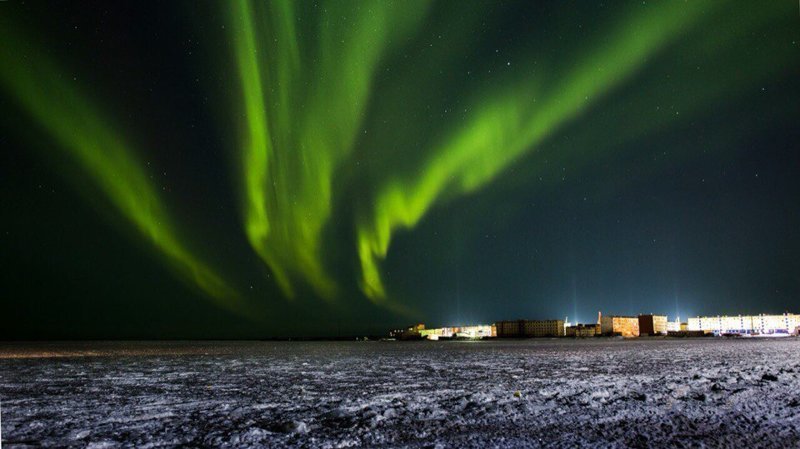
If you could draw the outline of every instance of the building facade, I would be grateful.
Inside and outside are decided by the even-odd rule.
[[[468,326],[445,327],[420,330],[421,337],[431,340],[438,340],[441,338],[466,338],[477,339],[497,336],[495,325],[474,325]]]
[[[495,323],[496,329],[496,335],[499,337],[512,338],[537,337],[560,337],[565,335],[564,320],[511,320],[509,321],[500,321]]]
[[[798,327],[800,327],[800,315],[786,313],[781,315],[767,315],[763,314],[751,316],[746,315],[732,316],[697,317],[688,319],[688,331],[701,331],[718,335],[725,334],[756,335],[786,335],[797,334]]]
[[[626,316],[601,316],[600,319],[601,333],[604,335],[620,335],[624,337],[638,337],[640,333],[639,330],[639,321],[638,317]]]
[[[639,326],[639,335],[666,335],[668,330],[668,323],[667,316],[663,315],[657,315],[647,314],[638,316]]]
[[[593,324],[575,324],[577,325],[567,326],[565,332],[567,337],[572,337],[576,338],[583,337],[592,337],[596,336],[600,334],[600,329],[599,325]]]
[[[678,316],[675,321],[668,321],[667,326],[667,332],[677,332],[681,331],[681,324],[680,317]]]
[[[389,333],[389,337],[404,340],[413,339],[417,339],[422,338],[421,332],[425,331],[425,327],[424,323],[419,323],[414,325],[403,328],[392,329]]]

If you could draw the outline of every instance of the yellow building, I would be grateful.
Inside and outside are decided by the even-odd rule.
[[[527,337],[560,337],[565,335],[565,331],[564,320],[521,320],[501,321],[496,323],[496,331],[498,337],[514,337],[518,338]]]
[[[604,335],[620,335],[624,337],[639,337],[639,321],[638,317],[624,316],[600,316],[601,333]]]
[[[649,314],[638,316],[640,335],[666,335],[668,330],[668,323],[667,316],[663,315],[656,315]]]
[[[599,325],[592,324],[588,325],[582,324],[575,324],[577,325],[567,326],[566,329],[566,337],[593,337],[600,334]]]
[[[403,328],[394,329],[390,330],[389,334],[390,338],[403,339],[419,339],[421,336],[421,332],[425,330],[425,326],[424,323],[419,323],[414,325]]]
[[[549,337],[564,336],[565,329],[563,320],[526,320],[524,326],[524,332],[526,336],[535,337]]]

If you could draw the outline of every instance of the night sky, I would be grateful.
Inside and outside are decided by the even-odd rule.
[[[523,318],[564,318],[592,323],[600,310],[608,314],[660,313],[685,318],[696,315],[800,312],[800,12],[796,1],[591,2],[249,1],[209,2],[0,2],[0,262],[0,338],[243,338],[384,333],[389,327],[421,321],[434,326]]]

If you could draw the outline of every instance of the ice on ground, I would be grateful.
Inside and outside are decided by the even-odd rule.
[[[21,346],[8,343],[0,345],[0,389],[3,447],[353,447],[800,447],[800,339],[735,339],[545,340],[476,342],[154,343],[103,343]]]

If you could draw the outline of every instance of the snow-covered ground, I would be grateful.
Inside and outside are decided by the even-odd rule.
[[[45,345],[0,344],[0,390],[3,448],[27,447],[333,447],[800,447],[800,338],[777,339],[540,340],[481,342],[152,343]]]

